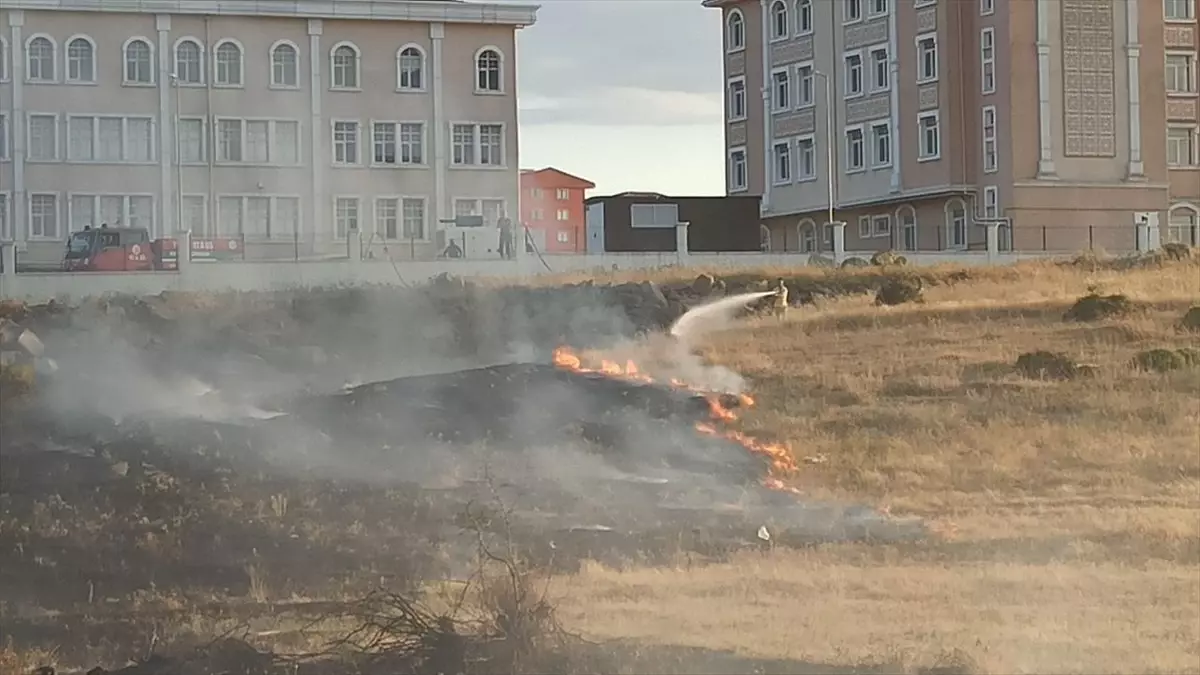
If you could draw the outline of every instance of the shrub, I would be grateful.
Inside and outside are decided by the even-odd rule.
[[[1064,320],[1075,321],[1096,321],[1126,315],[1134,309],[1134,304],[1127,296],[1119,294],[1101,295],[1097,292],[1093,291],[1087,295],[1080,297],[1064,315]]]
[[[1184,348],[1175,350],[1159,348],[1144,351],[1139,353],[1134,357],[1132,365],[1139,370],[1164,373],[1193,366],[1200,365],[1200,350]]]
[[[923,283],[920,277],[914,276],[905,276],[886,280],[878,290],[876,294],[875,302],[876,306],[892,306],[910,302],[919,302],[923,300]]]
[[[1037,351],[1021,354],[1018,358],[1015,365],[1017,371],[1029,378],[1042,379],[1071,379],[1088,373],[1090,369],[1077,363],[1063,353],[1044,351]]]

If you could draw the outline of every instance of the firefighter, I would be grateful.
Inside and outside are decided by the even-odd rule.
[[[779,278],[772,297],[772,309],[775,317],[782,320],[787,315],[789,292],[784,280]]]

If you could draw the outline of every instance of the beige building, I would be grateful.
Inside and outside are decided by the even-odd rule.
[[[16,242],[29,258],[56,258],[69,232],[105,223],[147,227],[157,237],[189,228],[197,236],[243,237],[262,256],[344,250],[347,231],[357,227],[375,255],[405,256],[433,256],[442,222],[461,214],[482,215],[492,226],[502,212],[516,213],[519,192],[515,30],[535,22],[536,6],[394,0],[305,0],[242,2],[211,0],[4,0],[0,14],[0,238]]]
[[[1197,90],[1197,47],[1200,43],[1194,0],[704,0],[705,6],[721,8],[724,22],[727,184],[729,194],[762,194],[763,228],[772,250],[830,250],[832,221],[844,221],[847,250],[949,250],[984,247],[987,222],[1002,222],[1002,244],[1020,250],[1134,249],[1138,220],[1158,221],[1161,240],[1200,241],[1200,141]]]

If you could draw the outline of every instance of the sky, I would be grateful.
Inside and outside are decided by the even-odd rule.
[[[678,195],[724,195],[721,22],[719,10],[701,7],[700,0],[541,0],[536,24],[518,31],[518,103],[520,110],[520,164],[525,170],[551,166],[593,181],[597,187],[588,196],[633,190]]]

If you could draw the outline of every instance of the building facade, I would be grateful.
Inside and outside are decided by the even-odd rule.
[[[1003,244],[1019,250],[1133,249],[1139,218],[1157,218],[1163,239],[1196,241],[1200,199],[1198,144],[1196,0],[831,0],[703,0],[724,13],[726,177],[728,194],[761,194],[764,236],[773,250],[828,251],[833,243],[828,222],[846,222],[845,245],[850,250],[951,250],[985,247],[985,222],[1001,222]]]
[[[210,0],[156,2],[152,13],[133,0],[9,0],[0,9],[0,205],[0,239],[15,241],[29,258],[58,256],[69,232],[101,223],[148,227],[154,237],[189,229],[198,237],[240,237],[263,257],[344,250],[347,231],[356,228],[376,256],[389,244],[397,257],[428,257],[438,253],[442,230],[457,215],[480,215],[492,226],[502,213],[516,210],[519,197],[515,30],[535,22],[536,6],[392,0],[354,0],[233,3]]]
[[[587,190],[595,188],[595,183],[553,168],[521,171],[521,220],[540,251],[556,253],[580,253],[585,250],[584,227],[584,204]]]
[[[619,253],[677,252],[683,245],[689,252],[748,252],[761,250],[758,227],[760,207],[759,198],[753,195],[709,196],[671,196],[646,192],[625,192],[616,195],[593,197],[586,201],[586,218],[587,254]],[[681,236],[681,228],[687,233]]]

